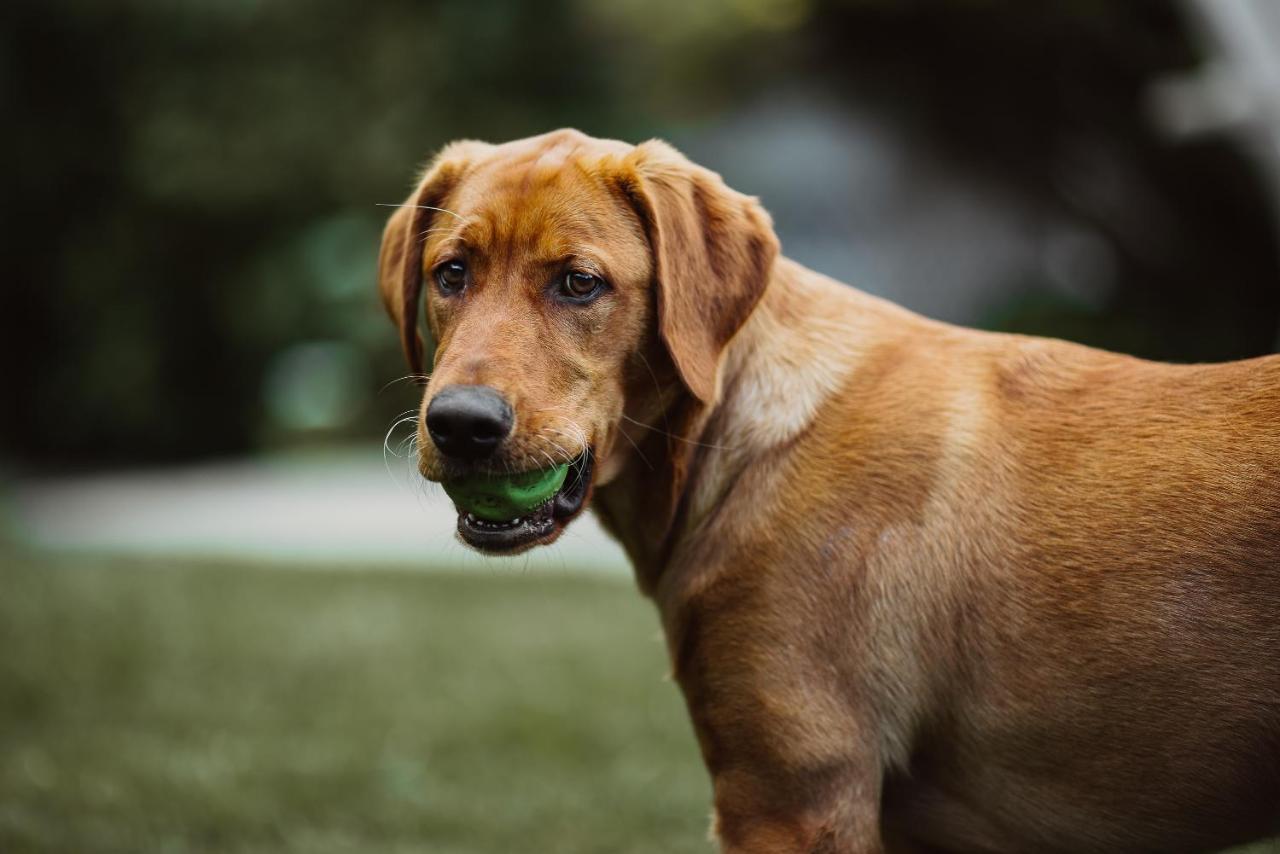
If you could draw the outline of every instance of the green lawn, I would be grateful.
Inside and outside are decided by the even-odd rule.
[[[652,608],[624,581],[497,569],[464,575],[264,569],[242,566],[0,558],[0,852],[400,852],[707,853],[708,787],[676,688],[664,679],[664,654]]]
[[[668,680],[656,615],[627,582],[496,569],[467,575],[324,571],[18,558],[0,558],[0,851],[92,852],[705,852],[709,788],[677,690]]]

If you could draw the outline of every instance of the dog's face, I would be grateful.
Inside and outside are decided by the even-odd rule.
[[[636,147],[565,131],[499,146],[471,142],[453,143],[438,156],[408,201],[394,212],[383,236],[379,284],[415,373],[423,370],[418,306],[421,301],[436,354],[417,422],[421,473],[430,480],[446,482],[480,474],[505,475],[570,464],[568,477],[551,499],[511,519],[485,520],[460,510],[458,529],[463,541],[481,550],[508,554],[554,540],[587,503],[594,485],[616,476],[629,444],[618,441],[622,422],[643,395],[653,405],[656,370],[644,354],[655,346],[679,378],[678,387],[708,404],[715,399],[719,353],[758,301],[777,247],[766,217],[756,204],[659,142]]]

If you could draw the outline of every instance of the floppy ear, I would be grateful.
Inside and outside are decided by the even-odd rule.
[[[423,343],[419,321],[419,310],[422,294],[422,256],[426,235],[443,202],[463,177],[471,163],[491,147],[487,143],[465,140],[449,144],[432,160],[409,198],[393,212],[384,229],[379,256],[378,282],[383,305],[399,330],[403,349],[411,371],[415,374],[423,373]]]
[[[731,190],[717,174],[694,164],[666,143],[655,140],[639,145],[624,161],[622,188],[638,212],[646,230],[654,258],[659,332],[685,385],[703,404],[712,405],[718,396],[717,373],[724,347],[748,318],[765,290],[779,246],[770,218],[756,199]]]

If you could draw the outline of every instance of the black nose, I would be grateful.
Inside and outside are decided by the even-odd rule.
[[[477,460],[491,455],[512,430],[513,414],[511,408],[497,391],[490,387],[479,385],[455,385],[446,388],[437,394],[428,406],[426,418],[427,429],[434,443],[441,452],[449,456],[469,460]]]

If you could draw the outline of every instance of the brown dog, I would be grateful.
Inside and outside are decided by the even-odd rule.
[[[422,371],[419,298],[437,351],[419,422],[423,476],[436,481],[472,472],[522,471],[571,460],[576,472],[550,503],[516,521],[491,523],[460,513],[460,538],[485,552],[512,553],[553,540],[589,501],[632,558],[641,589],[659,606],[673,664],[713,780],[717,835],[728,852],[1155,852],[1207,850],[1280,832],[1280,356],[1220,365],[1167,366],[1051,340],[976,332],[929,321],[780,258],[768,214],[660,141],[634,146],[564,131],[504,145],[458,142],[441,153],[384,231],[379,284],[415,371]]]

